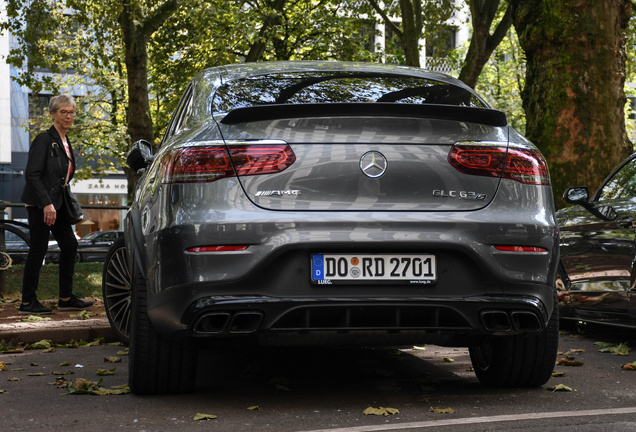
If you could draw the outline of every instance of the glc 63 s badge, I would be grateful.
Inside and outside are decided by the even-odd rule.
[[[475,192],[469,191],[453,191],[437,190],[433,190],[433,196],[436,197],[455,198],[459,199],[476,200],[485,200],[488,194],[480,194]]]

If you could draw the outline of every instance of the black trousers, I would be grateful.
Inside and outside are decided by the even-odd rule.
[[[29,303],[37,299],[36,292],[38,286],[41,267],[47,251],[50,232],[54,236],[60,248],[59,271],[59,298],[65,298],[70,297],[72,293],[75,258],[78,247],[77,239],[63,210],[57,212],[55,223],[50,227],[44,223],[44,214],[43,209],[30,206],[27,208],[30,233],[30,247],[25,264],[24,271],[22,294],[22,303]]]

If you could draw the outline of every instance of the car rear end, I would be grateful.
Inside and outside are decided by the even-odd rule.
[[[240,77],[234,68],[224,73],[212,101],[214,124],[183,131],[162,147],[139,192],[138,221],[131,220],[144,244],[139,253],[149,286],[148,314],[158,332],[171,337],[250,338],[263,345],[349,345],[430,343],[467,346],[493,335],[537,334],[546,328],[553,310],[553,279],[558,254],[553,204],[546,163],[535,147],[505,124],[505,116],[488,108],[474,93],[447,78],[384,74],[377,71],[323,71],[308,73],[259,73]],[[422,104],[397,103],[412,96],[408,92],[427,95]]]

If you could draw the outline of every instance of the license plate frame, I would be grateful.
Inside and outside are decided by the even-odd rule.
[[[392,253],[374,254],[367,253],[361,254],[314,253],[310,255],[310,282],[317,285],[354,284],[434,284],[437,280],[437,257],[431,253],[397,254]]]

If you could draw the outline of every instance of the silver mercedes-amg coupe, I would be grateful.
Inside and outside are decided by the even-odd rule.
[[[554,285],[558,254],[558,234],[548,168],[536,147],[510,127],[503,113],[492,109],[470,88],[452,77],[415,68],[368,63],[324,62],[275,62],[217,67],[200,72],[188,86],[157,150],[144,141],[135,143],[127,158],[131,168],[143,173],[125,222],[125,236],[110,249],[104,271],[104,298],[113,328],[122,340],[130,343],[130,387],[137,394],[187,392],[196,382],[197,349],[201,339],[235,341],[271,346],[316,345],[385,345],[430,344],[468,347],[475,372],[482,384],[493,386],[540,386],[550,378],[558,350],[558,316]]]

